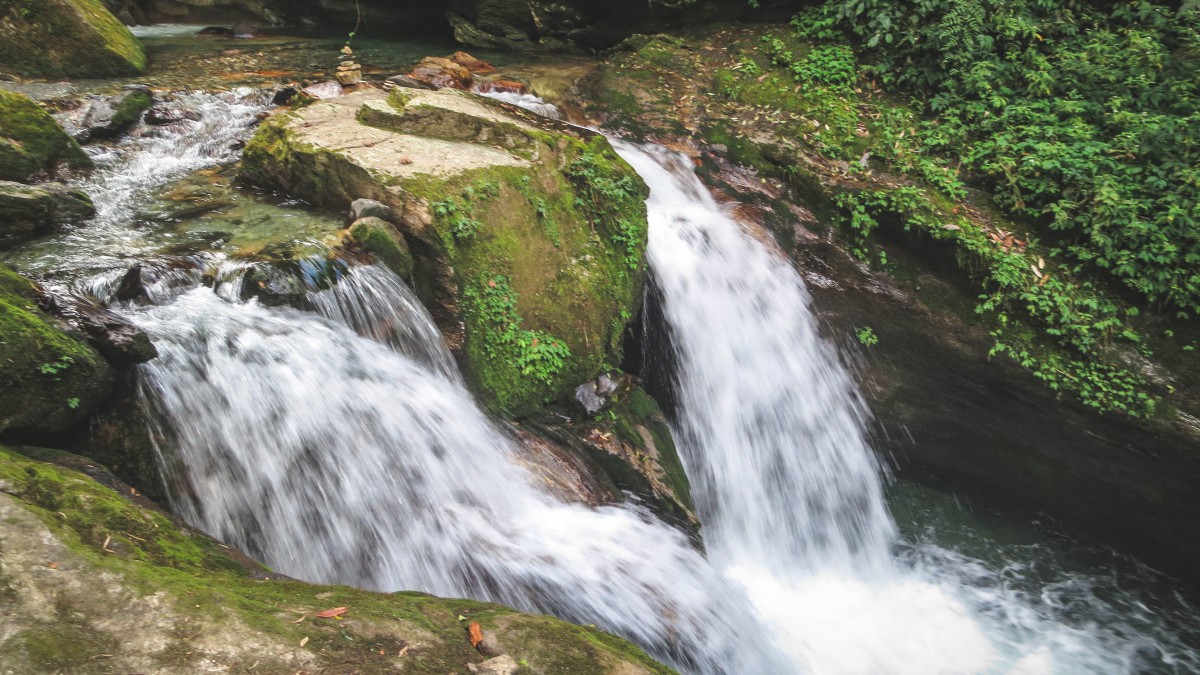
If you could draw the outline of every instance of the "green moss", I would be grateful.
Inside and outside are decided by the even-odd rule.
[[[453,267],[463,309],[469,379],[491,409],[524,415],[574,385],[595,376],[608,363],[620,361],[621,335],[640,298],[646,233],[645,188],[629,166],[614,153],[602,136],[583,140],[571,138],[540,149],[553,157],[534,168],[496,167],[471,171],[447,181],[426,176],[400,183],[399,188],[432,205],[454,203],[454,208],[435,209],[433,239]],[[513,331],[491,319],[485,304],[494,284],[508,285],[518,323],[512,329],[529,339],[517,343],[503,337]],[[547,369],[533,351],[534,340],[540,348],[560,341],[568,348],[561,365]],[[462,219],[473,222],[471,237],[460,236]],[[555,167],[568,166],[565,176]]]
[[[52,117],[37,104],[22,94],[0,90],[0,179],[23,181],[57,161],[63,161],[76,168],[86,168],[92,165],[91,161],[76,142],[64,131]]]
[[[146,59],[142,46],[123,24],[105,8],[100,0],[10,0],[0,6],[0,68],[25,76],[115,76],[141,73],[145,69]]]
[[[78,420],[107,393],[112,378],[109,366],[85,343],[62,332],[34,305],[30,283],[7,268],[0,265],[0,373],[5,384],[0,390],[0,429],[17,428],[62,433]]]
[[[127,94],[120,101],[112,118],[112,127],[124,127],[137,121],[143,112],[153,106],[153,100],[150,94],[143,91],[135,91]]]
[[[640,387],[635,387],[615,408],[617,423],[615,429],[620,436],[642,450],[649,450],[642,435],[636,428],[640,426],[649,430],[658,462],[663,471],[662,480],[689,511],[694,508],[690,493],[690,483],[678,454],[669,426],[656,401]]]
[[[0,654],[20,655],[29,663],[45,669],[44,672],[98,673],[109,672],[104,663],[95,661],[96,654],[115,653],[116,641],[112,637],[86,627],[61,623],[54,626],[37,626],[22,630],[0,648]]]
[[[391,224],[377,218],[364,218],[354,223],[349,233],[353,240],[364,249],[373,254],[384,264],[402,278],[409,278],[413,271],[414,261],[402,236]]]

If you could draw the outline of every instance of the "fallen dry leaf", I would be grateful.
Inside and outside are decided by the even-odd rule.
[[[476,621],[472,621],[469,626],[469,634],[472,647],[477,647],[483,640],[482,632],[480,624]]]
[[[342,616],[348,611],[348,607],[336,607],[338,608],[327,609],[316,613],[314,617],[321,618],[334,618]]]
[[[309,641],[310,638],[306,636],[300,640],[299,645],[300,647],[304,647]]]
[[[399,650],[398,655],[398,656],[402,657],[406,655],[410,647],[406,645],[406,646]]]
[[[300,618],[292,622],[289,623],[293,624],[297,624],[301,622],[306,618],[307,618],[307,614],[303,614]]]

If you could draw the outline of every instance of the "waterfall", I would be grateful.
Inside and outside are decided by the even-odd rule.
[[[1196,655],[1177,661],[1178,641],[1154,611],[1087,576],[1053,573],[1050,584],[1029,573],[1029,557],[992,565],[929,542],[900,538],[884,504],[880,469],[863,436],[867,413],[833,348],[819,338],[803,284],[784,258],[743,233],[710,197],[683,158],[662,149],[616,144],[651,187],[649,258],[663,295],[679,364],[677,437],[704,524],[705,554],[638,506],[589,508],[550,496],[521,464],[512,441],[474,403],[429,316],[400,279],[381,266],[350,267],[328,288],[308,294],[308,312],[243,300],[240,290],[249,264],[206,253],[146,275],[148,304],[118,304],[112,293],[130,259],[142,260],[153,249],[135,215],[153,190],[198,169],[232,161],[264,100],[258,93],[192,94],[203,120],[160,131],[142,130],[114,148],[93,150],[101,168],[81,186],[97,199],[97,222],[65,231],[46,249],[26,248],[25,267],[94,275],[83,284],[151,334],[161,357],[140,367],[141,390],[178,444],[161,450],[172,506],[191,523],[290,575],[310,581],[491,600],[620,633],[686,673],[786,674],[963,673],[1128,673],[1149,666],[1186,672]]]
[[[1138,650],[1158,647],[1154,640],[1129,635],[1126,626],[1073,628],[1069,611],[1060,613],[1019,592],[1003,575],[981,563],[937,548],[900,541],[883,499],[881,469],[865,438],[866,408],[832,346],[821,339],[802,278],[782,255],[748,234],[714,200],[682,154],[615,141],[614,146],[650,186],[648,255],[673,341],[675,361],[676,432],[704,532],[709,562],[728,578],[743,585],[757,613],[770,624],[777,646],[792,658],[793,668],[819,673],[862,674],[1131,672]],[[905,551],[906,563],[894,558],[893,551]]]
[[[441,595],[487,599],[610,629],[693,672],[779,672],[784,663],[738,587],[714,571],[683,535],[636,508],[590,508],[558,501],[541,490],[515,460],[512,442],[478,410],[454,370],[431,320],[399,280],[381,266],[353,273],[350,280],[312,298],[324,315],[230,301],[200,287],[166,304],[131,310],[134,320],[152,335],[161,356],[142,367],[143,383],[178,437],[178,447],[166,460],[172,505],[188,521],[290,575],[307,580],[387,590],[414,589]]]

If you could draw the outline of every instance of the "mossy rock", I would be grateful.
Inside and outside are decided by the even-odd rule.
[[[361,92],[277,114],[264,123],[245,149],[242,176],[252,182],[340,209],[363,197],[389,205],[414,257],[413,283],[458,356],[474,389],[492,410],[522,416],[620,360],[622,335],[639,302],[645,269],[646,187],[601,135],[540,117],[517,108],[456,91],[399,90],[390,96],[377,91]]]
[[[285,673],[303,672],[414,673],[464,672],[487,658],[471,645],[467,627],[477,620],[485,638],[521,664],[521,673],[672,673],[626,641],[603,632],[476,601],[437,598],[419,593],[375,593],[337,586],[319,586],[281,578],[201,534],[191,531],[156,509],[129,501],[127,488],[118,493],[61,464],[86,466],[88,462],[61,455],[50,465],[0,447],[0,597],[6,610],[0,616],[0,667],[12,672],[105,672],[175,673],[203,671]],[[345,606],[341,620],[316,618],[317,611]]]
[[[0,180],[26,181],[43,170],[52,169],[57,162],[62,161],[74,168],[86,168],[92,166],[91,160],[82,149],[45,110],[29,98],[19,93],[0,90]]]
[[[35,292],[32,283],[0,264],[0,379],[5,383],[0,392],[0,431],[13,430],[38,434],[57,434],[65,432],[105,398],[113,383],[113,373],[107,362],[83,340],[63,332],[34,303]]]
[[[146,58],[141,44],[120,21],[107,10],[101,0],[9,0],[0,5],[0,69],[24,76],[116,76],[138,74],[145,70]]]
[[[355,221],[347,231],[353,242],[371,254],[402,278],[410,278],[414,268],[413,258],[403,237],[390,222],[375,217],[364,217]]]

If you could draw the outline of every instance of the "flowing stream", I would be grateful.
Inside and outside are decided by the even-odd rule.
[[[548,495],[522,466],[514,442],[473,402],[428,314],[401,280],[380,266],[339,269],[337,284],[307,293],[307,311],[246,301],[235,291],[248,267],[214,251],[149,280],[149,303],[115,307],[151,334],[161,356],[141,367],[142,392],[178,441],[160,454],[173,507],[190,522],[286,573],[309,581],[487,599],[612,630],[689,673],[1067,673],[1188,672],[1198,662],[1169,620],[1098,576],[1067,571],[1046,562],[1042,551],[1004,550],[1005,562],[987,561],[930,537],[901,532],[890,516],[881,469],[864,435],[868,414],[834,348],[819,336],[802,280],[786,260],[748,235],[712,199],[685,159],[662,148],[615,144],[651,187],[649,260],[659,286],[677,357],[678,440],[702,521],[707,552],[701,553],[679,532],[636,506],[590,508]],[[98,158],[102,168],[84,185],[101,207],[97,222],[18,251],[13,259],[31,271],[64,278],[105,298],[128,262],[149,255],[151,234],[130,225],[131,215],[157,184],[229,160],[229,142],[245,132],[262,102],[244,94],[203,98],[206,124],[186,127],[167,140],[133,140]],[[174,159],[168,172],[145,173],[163,158]]]

